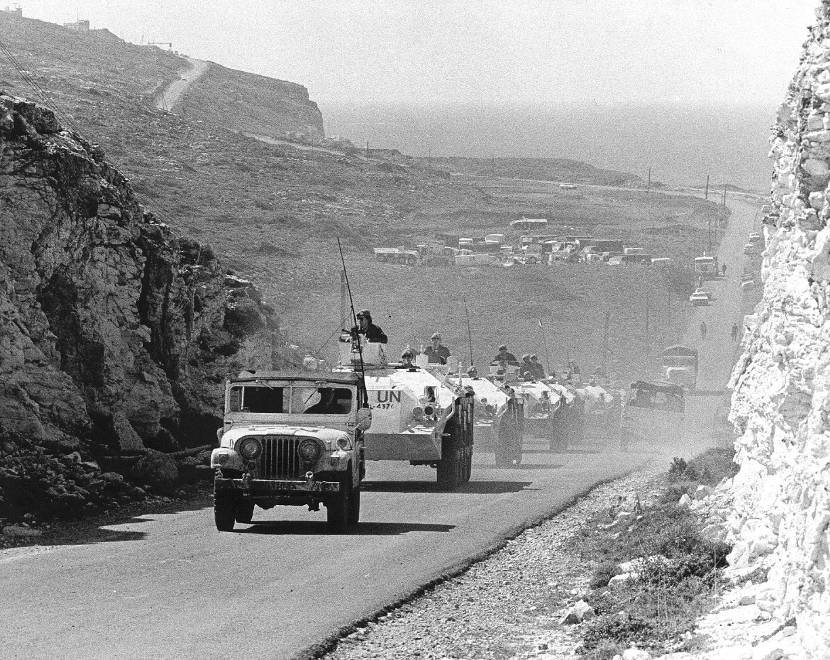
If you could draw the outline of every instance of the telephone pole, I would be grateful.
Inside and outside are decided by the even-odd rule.
[[[602,360],[602,369],[604,377],[608,378],[608,357],[610,322],[610,311],[606,310],[604,314],[603,337]]]
[[[710,176],[708,173],[706,177],[705,192],[705,200],[708,200],[710,178]]]
[[[647,194],[650,193],[652,171],[652,170],[651,166],[648,168],[647,187]]]

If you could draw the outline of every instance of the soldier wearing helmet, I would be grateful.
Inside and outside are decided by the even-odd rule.
[[[401,361],[400,368],[405,369],[413,369],[414,371],[415,366],[413,362],[415,358],[415,352],[410,348],[406,348],[401,355]]]
[[[356,314],[357,322],[357,326],[354,326],[351,330],[352,337],[355,338],[359,335],[363,335],[366,341],[376,343],[381,343],[386,344],[388,340],[387,336],[380,327],[374,324],[369,310],[362,310]]]
[[[503,366],[508,365],[514,365],[518,366],[519,364],[514,354],[508,351],[506,345],[503,344],[499,346],[499,353],[493,358],[493,363]]]
[[[440,334],[436,332],[431,337],[431,345],[424,350],[423,354],[427,356],[429,363],[447,364],[446,363],[451,354],[449,349],[441,343],[442,338]]]

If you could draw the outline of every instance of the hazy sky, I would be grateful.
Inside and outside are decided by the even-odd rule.
[[[272,0],[265,2],[234,2],[227,0],[20,0],[24,16],[59,22],[88,17],[94,27],[106,27],[128,41],[172,41],[176,50],[229,66],[301,83],[309,88],[311,98],[323,103],[413,103],[532,104],[649,102],[712,103],[725,102],[778,103],[782,98],[819,0],[499,0],[495,1],[413,0],[354,1]]]

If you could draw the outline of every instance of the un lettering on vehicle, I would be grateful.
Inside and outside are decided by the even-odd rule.
[[[389,410],[400,407],[402,395],[400,391],[388,390],[377,390],[371,393],[373,395],[370,399],[371,403],[371,408],[377,410]]]

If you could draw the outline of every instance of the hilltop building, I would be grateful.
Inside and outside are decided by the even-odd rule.
[[[22,8],[18,5],[12,6],[6,6],[2,11],[16,16],[22,18],[23,16],[22,12]]]
[[[65,23],[63,26],[68,29],[80,32],[90,32],[90,20],[77,20],[79,21],[69,23]]]

